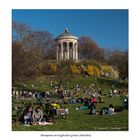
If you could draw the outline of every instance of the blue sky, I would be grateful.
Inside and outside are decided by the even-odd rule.
[[[64,31],[64,28],[68,28],[72,34],[79,37],[82,36],[88,36],[95,40],[100,47],[114,48],[116,49],[127,50],[128,48],[128,10],[41,10],[37,9],[39,10],[13,10],[12,13],[12,18],[13,20],[21,23],[25,23],[33,28],[33,29],[38,30],[46,30],[50,32],[55,37]]]

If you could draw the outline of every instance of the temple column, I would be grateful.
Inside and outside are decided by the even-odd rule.
[[[56,49],[57,49],[56,52],[56,58],[58,61],[58,48],[59,46],[57,44]]]
[[[63,61],[63,43],[61,43],[61,58]]]
[[[67,42],[67,58],[69,61],[69,42]]]
[[[72,52],[73,50],[73,59],[75,59],[75,47],[74,42],[72,48],[73,48]]]
[[[75,48],[76,46],[75,50],[76,52],[75,51],[76,55],[76,60],[78,60],[78,46],[76,42]]]

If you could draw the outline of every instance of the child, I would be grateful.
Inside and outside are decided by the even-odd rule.
[[[24,113],[24,125],[27,126],[31,124],[32,120],[32,107],[27,108],[29,109]]]

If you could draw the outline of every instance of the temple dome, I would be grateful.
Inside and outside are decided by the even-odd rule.
[[[73,39],[78,40],[78,37],[72,35],[66,27],[64,31],[64,32],[60,34],[60,35],[55,38],[55,41],[63,39]]]

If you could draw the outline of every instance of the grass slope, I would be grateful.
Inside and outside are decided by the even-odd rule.
[[[35,126],[25,127],[22,125],[13,125],[12,128],[13,131],[120,131],[124,130],[127,131],[128,129],[128,110],[126,110],[121,113],[120,113],[113,115],[90,115],[88,114],[89,110],[77,111],[76,112],[75,107],[77,107],[82,104],[66,104],[68,105],[64,105],[69,109],[70,114],[68,115],[67,119],[63,119],[59,117],[56,118],[56,121],[53,126]],[[35,80],[25,82],[26,86],[26,89],[31,89],[30,84],[34,84],[38,90],[45,90],[45,88],[41,85],[47,85],[47,89],[51,89],[50,84],[51,79],[47,79],[44,77],[42,77]],[[93,78],[92,77],[88,77],[86,78],[82,76],[79,76],[69,80],[69,89],[72,85],[73,87],[78,83],[81,87],[86,86],[87,86],[93,82]],[[111,98],[107,97],[104,97],[104,101],[105,103],[98,104],[97,102],[96,107],[99,112],[100,111],[102,107],[109,106],[107,105],[112,104],[115,106],[121,106],[122,104],[120,98],[121,97],[115,97]],[[108,92],[111,86],[112,80],[113,79],[100,78],[97,80],[97,84],[104,89],[104,93],[108,94]],[[116,88],[122,89],[123,88],[127,88],[127,85],[120,84],[116,84]],[[18,104],[23,104],[19,101],[17,101]],[[81,93],[81,96],[83,96],[83,93]]]

